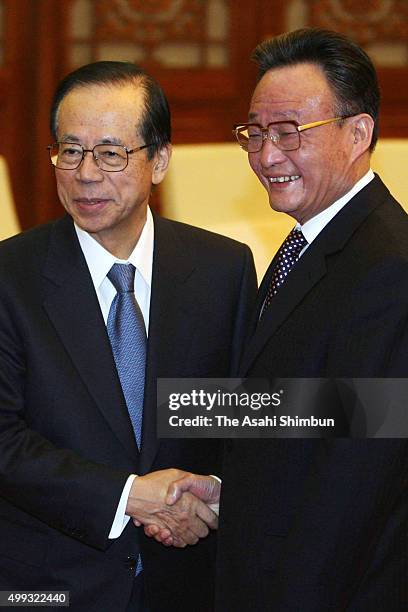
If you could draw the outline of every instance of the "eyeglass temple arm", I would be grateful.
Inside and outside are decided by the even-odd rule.
[[[339,117],[323,120],[318,121],[306,124],[299,126],[297,126],[297,130],[300,132],[311,128],[316,127],[330,123],[337,121],[339,121],[348,118],[341,116],[343,117]]]

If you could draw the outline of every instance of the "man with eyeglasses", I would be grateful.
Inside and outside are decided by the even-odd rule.
[[[69,592],[70,610],[88,612],[213,610],[215,538],[208,530],[217,526],[216,514],[190,493],[172,511],[163,502],[168,485],[187,470],[219,474],[219,442],[215,440],[158,440],[156,434],[156,377],[225,377],[234,372],[257,284],[251,253],[244,244],[153,215],[148,206],[151,189],[164,179],[171,155],[169,107],[161,88],[150,76],[130,62],[99,62],[82,67],[67,76],[58,86],[51,111],[51,126],[55,142],[48,147],[56,178],[59,198],[68,215],[0,244],[0,591]],[[166,548],[146,538],[140,526],[154,520],[170,529],[178,549]]]
[[[247,345],[240,366],[240,376],[259,378],[355,378],[356,388],[367,379],[408,377],[408,216],[369,167],[378,132],[379,91],[374,66],[364,51],[339,33],[318,29],[303,29],[284,34],[259,45],[253,55],[259,66],[259,80],[251,100],[248,122],[233,128],[239,144],[248,154],[249,163],[268,194],[270,207],[293,217],[297,223],[273,260],[261,285]],[[258,612],[341,612],[406,611],[408,599],[408,445],[405,439],[284,439],[230,440],[225,445],[218,550],[216,611],[250,610]],[[219,500],[221,485],[210,478],[190,475],[171,487],[169,501],[177,499],[181,491],[190,490],[210,503]],[[382,405],[394,403],[393,386],[384,381],[384,389],[391,388]],[[146,531],[170,543],[165,532],[149,527]]]

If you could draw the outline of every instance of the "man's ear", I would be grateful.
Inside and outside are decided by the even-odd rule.
[[[155,155],[153,163],[152,184],[157,185],[163,180],[168,168],[172,152],[172,145],[169,143],[161,148]]]
[[[369,115],[364,113],[351,118],[352,125],[353,149],[353,158],[356,159],[366,152],[369,148],[371,144],[374,126],[374,119]]]

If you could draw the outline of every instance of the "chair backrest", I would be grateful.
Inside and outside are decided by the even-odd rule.
[[[262,277],[271,259],[295,223],[289,216],[274,211],[269,207],[266,192],[254,175],[248,164],[247,156],[235,143],[226,144],[184,145],[175,146],[169,170],[162,187],[161,196],[165,216],[226,235],[246,243],[250,246],[253,251],[259,279]],[[372,159],[372,167],[383,179],[393,194],[408,211],[408,140],[381,140],[378,144]]]
[[[371,164],[374,171],[378,173],[393,195],[408,212],[408,139],[380,139],[378,142],[373,154]]]
[[[12,195],[9,174],[5,158],[0,155],[0,239],[4,239],[20,232],[21,230],[16,212]]]
[[[286,215],[282,215],[271,210],[268,204],[267,194],[254,175],[248,164],[247,156],[236,144],[211,144],[207,145],[175,145],[169,170],[161,189],[161,200],[165,216],[210,230],[249,244],[253,252],[259,278],[264,274],[272,256],[295,223]]]

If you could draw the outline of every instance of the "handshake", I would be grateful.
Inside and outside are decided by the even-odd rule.
[[[218,529],[218,510],[221,488],[220,482],[212,476],[201,476],[172,468],[154,472],[135,478],[130,491],[126,508],[126,514],[132,518],[136,526],[143,526],[146,535],[167,546],[183,547],[197,543],[199,539],[207,536],[210,529]]]

